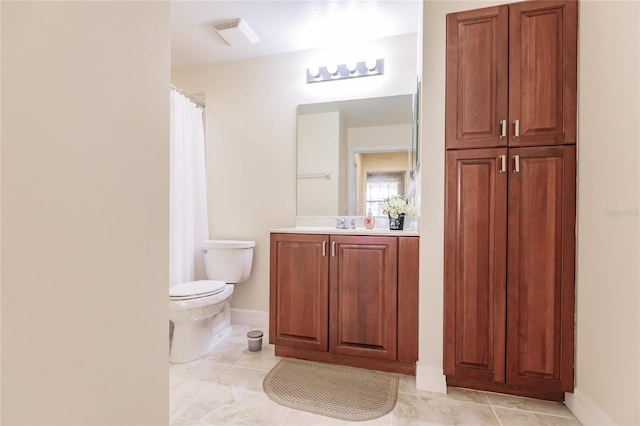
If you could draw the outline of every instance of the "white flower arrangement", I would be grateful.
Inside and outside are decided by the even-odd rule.
[[[383,205],[383,213],[389,215],[393,219],[397,219],[400,214],[405,214],[409,212],[409,208],[407,199],[401,195],[395,195],[384,200]]]

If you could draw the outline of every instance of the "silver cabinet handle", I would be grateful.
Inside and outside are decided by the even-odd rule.
[[[322,244],[322,256],[325,257],[326,255],[326,249],[327,241],[323,241]]]
[[[506,138],[507,134],[507,120],[500,120],[501,133],[500,134],[499,139],[503,139]]]
[[[332,257],[335,257],[336,255],[336,242],[334,241],[332,241],[331,246],[331,253]]]
[[[501,162],[501,167],[499,173],[505,173],[506,171],[506,155],[500,155],[499,158]]]
[[[513,172],[514,174],[518,174],[520,172],[519,155],[515,155],[513,156],[514,162],[514,168]]]
[[[513,121],[514,127],[514,134],[513,138],[516,139],[520,138],[519,137],[519,120],[515,120]]]

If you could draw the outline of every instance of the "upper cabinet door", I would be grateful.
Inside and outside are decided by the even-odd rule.
[[[577,41],[577,1],[530,1],[510,5],[509,102],[510,131],[509,146],[529,146],[571,144],[576,143]]]
[[[446,149],[492,147],[507,146],[508,122],[508,6],[500,6],[447,15],[446,106]]]
[[[577,40],[577,4],[575,0],[565,1],[530,1],[451,14],[447,16],[447,34],[445,143],[447,149],[486,148],[510,146],[514,147],[576,144]]]

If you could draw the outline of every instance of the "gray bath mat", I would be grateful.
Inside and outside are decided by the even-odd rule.
[[[395,406],[399,381],[396,375],[363,369],[287,358],[279,362],[264,379],[263,386],[268,397],[280,405],[329,417],[350,421],[361,421],[374,419],[389,413]]]

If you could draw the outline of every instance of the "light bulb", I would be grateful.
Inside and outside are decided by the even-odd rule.
[[[318,79],[320,76],[320,71],[318,67],[310,67],[312,68],[308,68],[308,72],[311,77],[315,79]]]
[[[358,69],[357,70],[358,64],[357,62],[348,62],[346,66],[351,75],[357,73]]]
[[[338,66],[336,65],[329,65],[325,68],[327,68],[327,72],[333,77],[335,77],[339,75],[338,70]]]
[[[373,59],[374,60],[367,60],[365,64],[366,68],[370,71],[374,71],[376,68],[377,64],[377,60]]]

